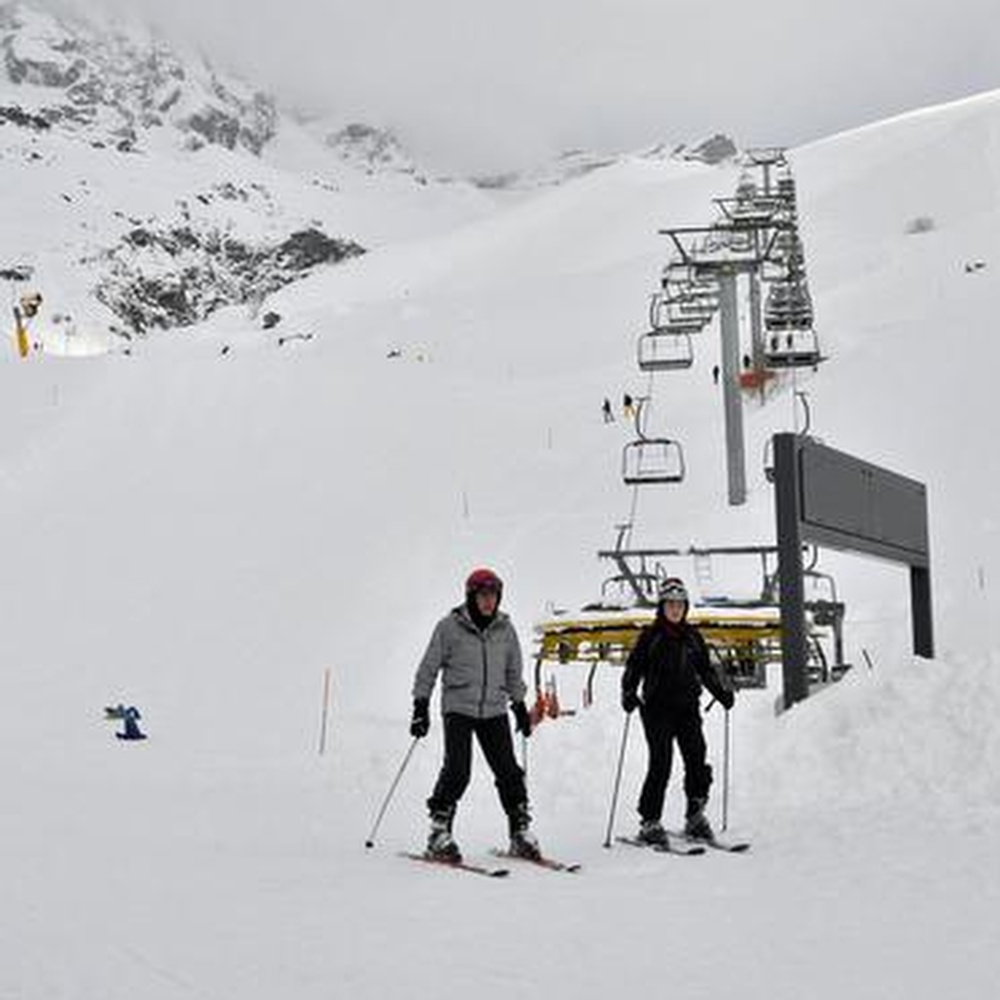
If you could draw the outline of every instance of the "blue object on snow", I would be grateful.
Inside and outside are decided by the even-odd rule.
[[[135,706],[130,706],[122,712],[122,717],[124,724],[124,731],[115,734],[117,738],[123,740],[142,740],[148,738],[139,728],[137,721],[141,716],[139,711]]]

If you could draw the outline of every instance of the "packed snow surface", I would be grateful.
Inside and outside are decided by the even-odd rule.
[[[848,606],[848,673],[841,683],[776,716],[781,679],[739,697],[730,718],[729,836],[753,839],[750,854],[676,858],[602,846],[623,727],[614,668],[598,670],[593,707],[581,707],[582,670],[557,668],[561,698],[577,714],[542,724],[528,744],[529,785],[540,843],[554,856],[584,864],[576,876],[518,866],[500,881],[410,863],[397,854],[423,846],[426,798],[440,761],[440,722],[416,749],[370,850],[363,843],[408,747],[409,684],[434,622],[461,598],[461,580],[474,565],[492,565],[506,581],[505,604],[528,647],[533,621],[595,597],[607,569],[594,558],[632,507],[617,472],[628,425],[601,422],[601,401],[647,388],[633,365],[635,339],[668,249],[657,228],[706,222],[713,197],[733,192],[735,170],[630,158],[434,235],[388,243],[273,296],[283,324],[267,333],[234,308],[195,329],[142,342],[134,353],[79,360],[8,355],[0,367],[0,664],[0,732],[6,796],[0,832],[0,996],[7,998],[354,998],[650,995],[747,1000],[990,997],[997,979],[1000,662],[994,630],[1000,552],[994,431],[995,321],[1000,305],[1000,188],[993,165],[1000,136],[1000,96],[993,94],[838,136],[792,153],[818,327],[829,361],[794,387],[809,392],[814,432],[828,443],[928,483],[938,659],[911,657],[906,572],[848,556],[823,556]],[[791,391],[748,415],[749,504],[726,508],[715,327],[703,334],[694,370],[655,382],[653,418],[686,444],[691,476],[682,486],[639,497],[634,542],[675,546],[762,542],[774,537],[770,493],[757,462],[768,434],[802,420]],[[480,759],[455,832],[471,860],[503,843],[504,821]],[[645,751],[635,726],[629,740],[615,829],[631,832]],[[716,785],[710,818],[721,825],[725,720],[717,706],[705,715]],[[120,742],[103,709],[120,703],[140,707],[146,742]],[[318,753],[325,672],[332,695],[325,753]],[[682,810],[676,779],[667,795],[670,823]]]

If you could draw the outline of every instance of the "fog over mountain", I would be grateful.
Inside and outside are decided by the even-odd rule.
[[[645,0],[550,0],[542,5],[516,0],[501,4],[439,0],[402,4],[387,0],[352,3],[347,0],[247,0],[234,18],[232,3],[215,0],[55,0],[63,7],[146,16],[167,31],[200,45],[222,63],[279,92],[285,100],[396,128],[418,150],[435,155],[444,167],[472,171],[519,165],[565,147],[630,148],[669,138],[691,141],[718,130],[733,134],[744,144],[796,144],[931,103],[1000,86],[995,54],[1000,46],[1000,22],[989,0],[961,0],[948,6],[920,0],[902,7],[891,0],[853,0],[823,5],[774,0],[748,5],[729,0],[710,5],[677,5]]]

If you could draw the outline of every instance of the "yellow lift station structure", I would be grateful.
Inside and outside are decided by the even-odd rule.
[[[583,699],[586,707],[592,700],[592,682],[597,666],[603,663],[614,666],[624,664],[642,629],[654,620],[654,608],[637,608],[623,609],[593,609],[574,614],[558,615],[535,624],[535,683],[537,696],[543,699],[552,686],[543,684],[543,672],[546,666],[577,664],[589,667]],[[766,687],[766,665],[780,662],[782,630],[779,607],[763,605],[754,607],[731,607],[697,606],[691,608],[687,619],[699,628],[717,665],[736,687]],[[818,681],[830,679],[825,652],[820,641],[823,631],[813,623],[809,629],[810,674]]]

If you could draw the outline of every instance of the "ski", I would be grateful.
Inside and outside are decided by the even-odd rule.
[[[728,853],[744,853],[750,850],[751,846],[750,842],[746,841],[733,842],[715,837],[710,839],[698,838],[689,838],[681,832],[670,831],[670,836],[682,839],[685,843]]]
[[[730,842],[716,838],[710,841],[691,841],[691,843],[702,844],[712,849],[730,853],[744,853],[750,851],[751,845],[748,841]]]
[[[669,842],[662,844],[650,844],[631,837],[619,836],[615,838],[617,842],[663,854],[671,854],[679,856],[698,856],[707,853],[704,845],[680,845]]]
[[[511,860],[523,862],[554,871],[573,873],[579,872],[582,866],[578,863],[568,863],[544,856],[535,858],[516,855],[499,848],[495,848],[490,851],[493,856],[507,860]]]
[[[434,857],[428,854],[412,852],[400,852],[400,856],[412,860],[419,861],[432,865],[459,870],[494,878],[505,877],[509,875],[509,869],[488,866],[462,861]]]

